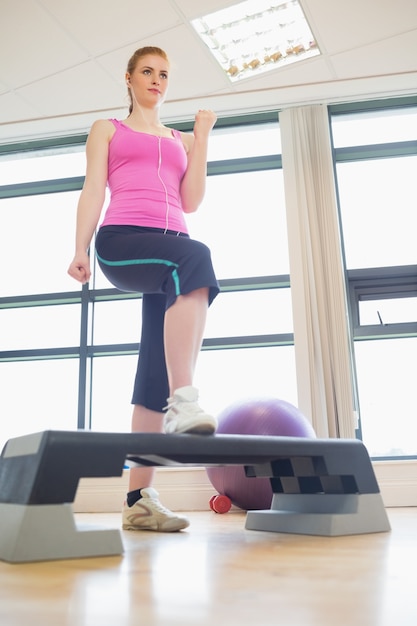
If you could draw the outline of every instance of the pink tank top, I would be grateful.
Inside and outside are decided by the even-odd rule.
[[[172,138],[155,136],[150,134],[135,131],[120,121],[111,119],[116,129],[109,145],[108,168],[108,187],[110,191],[110,201],[105,213],[102,225],[131,225],[160,228],[187,233],[188,231],[181,204],[180,187],[187,165],[187,156],[178,131],[172,129]]]

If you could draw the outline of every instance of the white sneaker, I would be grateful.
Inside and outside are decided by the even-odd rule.
[[[175,532],[189,527],[189,519],[175,514],[161,504],[158,498],[159,494],[154,488],[142,488],[141,493],[142,497],[133,505],[130,508],[125,501],[122,513],[122,528],[125,530],[150,530],[162,532]]]
[[[209,435],[215,432],[217,425],[216,419],[212,416],[205,413],[200,407],[197,402],[198,398],[198,393],[197,389],[191,386],[185,386],[175,391],[173,397],[168,398],[167,412],[164,419],[164,425],[165,433],[170,434],[191,433]]]

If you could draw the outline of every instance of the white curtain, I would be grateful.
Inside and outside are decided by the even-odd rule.
[[[318,437],[354,437],[355,423],[352,366],[344,272],[342,257],[327,106],[315,105],[284,110],[279,116],[282,142],[282,153],[290,255],[290,268],[299,404],[300,409],[311,421]]]

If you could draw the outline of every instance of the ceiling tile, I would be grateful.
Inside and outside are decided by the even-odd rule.
[[[99,55],[129,44],[134,45],[138,38],[150,37],[154,34],[170,28],[180,23],[181,19],[169,0],[159,0],[144,7],[144,2],[139,0],[125,0],[114,2],[114,0],[75,0],[60,2],[53,0],[41,0],[42,4],[78,43],[92,55]]]
[[[401,72],[417,71],[417,30],[399,36],[335,55],[332,58],[332,64],[336,70],[339,78],[380,75]]]
[[[300,0],[303,6],[318,43],[326,53],[331,55],[346,50],[351,50],[373,42],[381,41],[386,38],[417,28],[417,0],[351,0],[347,2],[323,0]]]
[[[238,3],[241,0],[176,0],[175,4],[188,19],[192,19],[215,12]]]
[[[10,92],[0,96],[1,125],[14,122],[20,119],[28,119],[38,117],[40,113],[40,110],[30,104],[17,94],[12,92]]]
[[[120,87],[92,60],[81,65],[62,72],[54,77],[50,77],[19,89],[19,93],[28,101],[41,110],[43,115],[50,116],[67,115],[92,111],[98,111],[98,117],[101,110],[115,107],[119,108],[124,96]],[[47,97],[51,95],[55,94],[55,97]]]
[[[0,57],[3,61],[0,65],[0,80],[13,88],[21,86],[55,73],[86,60],[87,56],[57,23],[35,3],[29,0],[25,2],[24,13],[19,7],[15,0],[1,0],[1,14]]]

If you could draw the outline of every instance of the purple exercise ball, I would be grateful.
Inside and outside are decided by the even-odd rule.
[[[222,411],[218,417],[218,423],[217,434],[229,434],[315,438],[316,434],[309,420],[293,405],[283,400],[272,398],[261,398],[243,401],[232,404]],[[224,467],[206,467],[207,474],[210,481],[219,494],[228,496],[234,505],[244,510],[255,510],[270,509],[273,494],[269,478],[257,477],[246,477],[243,466],[226,466]]]

